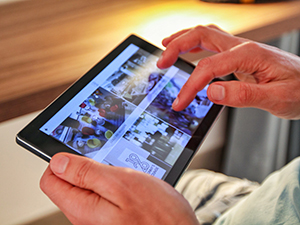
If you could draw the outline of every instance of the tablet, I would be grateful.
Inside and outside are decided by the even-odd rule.
[[[153,45],[132,34],[76,82],[21,131],[17,135],[17,143],[49,162],[52,156],[59,152],[68,152],[85,156],[102,163],[114,166],[127,167],[143,172],[164,180],[174,186],[179,178],[186,168],[199,147],[208,131],[224,107],[213,103],[208,98],[206,92],[208,86],[199,92],[191,104],[185,110],[178,112],[172,110],[171,106],[182,86],[186,82],[194,68],[192,64],[180,59],[170,68],[161,70],[156,67],[156,62],[163,51]]]

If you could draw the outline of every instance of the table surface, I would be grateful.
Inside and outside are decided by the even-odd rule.
[[[300,28],[300,1],[289,1],[261,4],[228,4],[208,3],[195,0],[172,1],[168,0],[164,1],[153,0],[149,1],[124,0],[28,0],[0,6],[0,122],[41,109],[47,105],[65,89],[88,70],[131,33],[135,33],[160,47],[163,38],[181,29],[195,26],[199,24],[215,24],[233,34],[260,41],[265,41],[279,36],[285,32]]]

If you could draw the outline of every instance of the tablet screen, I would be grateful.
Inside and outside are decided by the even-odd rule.
[[[130,44],[65,105],[38,129],[57,140],[64,145],[80,154],[84,155],[99,162],[115,166],[127,167],[144,172],[164,180],[169,173],[205,116],[213,105],[208,99],[206,93],[207,87],[198,93],[195,99],[185,110],[178,112],[172,110],[171,106],[181,88],[190,75],[175,66],[162,71],[155,66],[159,56],[150,53],[134,44]]]

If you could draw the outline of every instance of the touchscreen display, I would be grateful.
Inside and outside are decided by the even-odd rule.
[[[197,128],[213,104],[208,99],[206,93],[207,87],[198,93],[195,99],[185,110],[178,112],[172,110],[171,106],[181,88],[190,75],[177,67],[173,66],[166,70],[161,70],[156,67],[157,57],[131,43],[127,48],[96,76],[62,108],[40,128],[42,132],[54,138],[73,150],[102,163],[115,166],[127,167],[147,173],[161,179],[165,178],[191,138]]]

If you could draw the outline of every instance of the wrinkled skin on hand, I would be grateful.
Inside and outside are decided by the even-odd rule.
[[[198,224],[197,220],[193,211],[187,201],[175,189],[165,182],[154,177],[140,172],[125,168],[114,167],[98,163],[91,159],[84,157],[65,153],[61,153],[54,156],[51,161],[40,182],[40,187],[48,196],[62,211],[73,224],[99,224],[107,225],[111,224],[118,225],[129,225],[177,224],[187,225]]]
[[[300,57],[286,52],[274,47],[230,35],[213,25],[209,26],[199,26],[181,31],[163,40],[163,44],[166,48],[157,64],[158,68],[166,68],[172,65],[176,61],[179,54],[190,52],[195,52],[207,50],[218,54],[200,60],[194,71],[179,93],[178,97],[173,104],[173,109],[178,111],[183,109],[188,106],[195,96],[197,92],[204,88],[213,78],[220,77],[233,73],[238,77],[238,81],[216,82],[209,87],[207,92],[209,99],[215,103],[234,107],[253,107],[265,110],[279,117],[287,119],[300,119]]]

